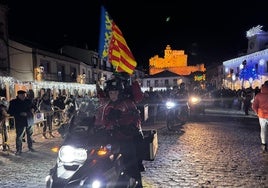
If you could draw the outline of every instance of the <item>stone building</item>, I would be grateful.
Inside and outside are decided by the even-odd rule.
[[[178,74],[178,75],[187,76],[194,72],[200,71],[201,72],[205,72],[206,70],[204,64],[199,64],[195,66],[188,66],[187,60],[187,56],[184,52],[184,50],[172,50],[169,44],[167,46],[164,52],[164,58],[162,58],[157,55],[149,59],[149,74],[152,75],[159,73],[166,70]]]

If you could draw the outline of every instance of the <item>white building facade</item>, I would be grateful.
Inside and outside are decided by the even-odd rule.
[[[261,86],[268,78],[268,33],[263,31],[262,30],[262,26],[254,27],[247,32],[248,43],[247,54],[227,61],[223,61],[223,71],[224,69],[223,87],[228,88],[235,90],[252,87],[253,89],[257,87],[261,88]]]

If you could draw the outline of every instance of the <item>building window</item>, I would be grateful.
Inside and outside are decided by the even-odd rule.
[[[71,81],[75,81],[76,82],[77,75],[77,71],[76,68],[71,66],[70,69],[70,75]]]
[[[169,87],[167,86],[169,86],[169,81],[170,80],[166,79],[164,81],[165,86]]]
[[[86,79],[88,83],[93,83],[92,80],[92,75],[90,70],[88,70],[87,74],[88,78]]]
[[[58,81],[62,81],[62,72],[60,71],[57,72]]]
[[[93,74],[93,79],[96,81],[98,81],[98,75],[95,71]]]
[[[57,65],[57,73],[58,81],[65,81],[65,69],[64,65]]]
[[[155,82],[154,86],[157,87],[159,86],[159,80],[155,80]]]
[[[45,59],[40,59],[40,66],[41,64],[44,68],[44,72],[47,73],[51,73],[50,68],[50,61],[49,61]]]
[[[150,80],[147,80],[147,87],[150,87]]]
[[[176,86],[178,82],[178,80],[177,79],[173,79],[173,86]]]
[[[92,66],[97,67],[98,63],[98,59],[97,58],[93,56],[91,59],[91,63],[92,61],[91,65],[94,65]]]

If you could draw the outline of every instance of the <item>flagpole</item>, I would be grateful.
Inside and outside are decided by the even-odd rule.
[[[105,10],[103,6],[101,6],[100,9],[100,24],[99,29],[100,27],[99,42],[99,46],[98,53],[99,51],[99,56],[102,57],[102,55],[104,48],[105,40],[104,36],[105,32],[105,23],[102,22],[105,22]]]

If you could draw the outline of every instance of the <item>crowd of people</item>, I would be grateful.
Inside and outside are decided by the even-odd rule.
[[[8,102],[5,97],[1,97],[0,104],[0,122],[2,133],[2,145],[3,151],[8,151],[8,129],[14,128],[16,133],[16,150],[15,155],[21,155],[23,142],[27,142],[27,144],[29,151],[34,152],[33,143],[35,142],[32,137],[33,135],[34,126],[37,122],[34,122],[34,116],[38,113],[43,113],[44,117],[43,121],[37,123],[44,128],[42,134],[44,139],[48,139],[47,134],[48,133],[50,137],[55,137],[52,133],[52,118],[56,111],[52,108],[57,106],[59,109],[57,112],[66,114],[66,116],[74,111],[72,107],[74,103],[70,96],[61,95],[56,98],[56,100],[52,100],[51,93],[49,89],[45,90],[45,88],[41,97],[34,98],[31,92],[22,90],[17,91],[17,96],[13,99]]]
[[[121,151],[125,156],[124,161],[127,165],[127,168],[134,172],[133,177],[139,181],[138,187],[142,187],[140,171],[146,170],[142,163],[142,157],[139,156],[139,145],[143,138],[141,113],[136,106],[140,103],[147,103],[154,108],[165,101],[170,96],[187,99],[190,94],[183,82],[179,87],[175,87],[171,90],[161,91],[153,91],[153,88],[143,93],[137,81],[132,82],[129,76],[124,74],[115,74],[112,78],[106,81],[103,89],[96,84],[97,96],[99,103],[99,107],[94,120],[94,125],[107,129],[112,129],[115,127],[120,127],[120,132],[117,133],[116,138],[120,144]],[[14,117],[15,121],[16,135],[16,155],[21,155],[22,151],[23,138],[26,134],[28,150],[34,153],[32,134],[33,136],[34,115],[37,111],[45,114],[45,120],[43,123],[43,137],[48,140],[47,133],[50,137],[54,137],[52,133],[52,117],[55,115],[53,106],[57,106],[57,109],[68,111],[67,115],[69,119],[75,113],[79,106],[74,96],[65,97],[60,95],[54,101],[49,90],[45,91],[41,98],[32,98],[28,96],[26,91],[20,90],[17,93],[17,97],[9,102],[3,100],[0,105],[0,125],[5,128],[6,119],[9,115]],[[205,98],[213,100],[213,105],[218,105],[227,108],[234,107],[243,110],[247,116],[252,109],[258,116],[261,129],[260,133],[262,149],[265,153],[267,150],[267,135],[268,113],[268,81],[260,88],[249,88],[236,91],[225,89],[210,91],[205,91],[201,89],[192,91],[201,95]],[[149,114],[157,115],[157,108],[151,113],[149,109]],[[3,144],[3,150],[8,149]],[[3,143],[7,143],[6,138]]]
[[[142,187],[141,175],[140,172],[145,170],[142,161],[142,156],[137,152],[139,148],[138,145],[142,142],[143,136],[141,125],[141,118],[140,113],[136,105],[142,100],[143,96],[139,83],[135,81],[131,82],[129,75],[123,74],[117,74],[108,81],[107,80],[103,89],[99,88],[97,96],[99,103],[99,107],[95,117],[94,127],[103,127],[106,129],[112,129],[116,126],[120,127],[120,131],[114,137],[120,145],[120,150],[123,154],[123,160],[129,173],[136,179],[138,183],[137,187]],[[0,118],[2,128],[4,126],[6,117],[10,116],[14,117],[14,126],[16,134],[16,150],[15,155],[22,155],[23,141],[25,139],[30,152],[35,152],[33,136],[33,129],[35,124],[34,119],[34,115],[37,113],[41,113],[45,114],[44,121],[40,122],[43,127],[43,138],[48,140],[48,136],[54,137],[53,133],[52,118],[55,114],[54,106],[63,111],[65,111],[67,117],[71,119],[73,115],[77,112],[79,105],[79,98],[75,98],[74,96],[66,96],[68,97],[59,96],[53,101],[50,90],[44,90],[42,96],[39,98],[34,98],[27,92],[23,90],[19,90],[15,99],[13,99],[6,105],[2,102],[0,109],[1,113]],[[3,151],[8,148],[3,147]],[[4,143],[8,143],[6,139]]]

